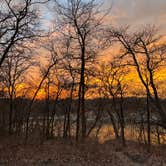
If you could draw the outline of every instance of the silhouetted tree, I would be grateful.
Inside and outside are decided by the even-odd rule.
[[[98,4],[93,0],[86,1],[80,0],[67,0],[67,2],[61,2],[57,1],[56,3],[57,7],[57,12],[58,12],[61,24],[62,25],[66,28],[68,28],[68,33],[75,42],[75,48],[79,49],[79,51],[75,57],[76,58],[80,60],[79,64],[80,73],[80,77],[78,95],[78,101],[77,118],[77,122],[76,139],[78,140],[80,129],[80,114],[81,116],[81,132],[82,138],[85,138],[86,134],[86,125],[85,104],[85,72],[87,69],[88,61],[89,61],[94,58],[95,54],[94,49],[92,49],[91,44],[93,44],[93,48],[95,47],[94,43],[97,42],[97,34],[99,34],[101,27],[102,22],[104,17],[102,13],[100,12],[98,8],[99,4]]]
[[[124,95],[126,88],[126,83],[124,83],[124,80],[123,80],[126,75],[128,71],[126,70],[128,69],[123,66],[121,66],[120,60],[116,61],[114,61],[114,60],[109,63],[100,65],[100,66],[97,73],[97,78],[99,81],[99,87],[102,89],[99,89],[103,95],[104,96],[109,99],[112,99],[112,109],[108,111],[113,127],[116,138],[118,139],[120,138],[116,121],[117,118],[119,123],[120,123],[121,131],[121,136],[123,144],[124,146],[125,144],[125,136],[124,129],[125,125],[123,109],[123,101]],[[113,117],[117,114],[116,118]]]
[[[18,44],[25,42],[27,42],[33,38],[37,35],[36,27],[38,23],[38,19],[37,10],[36,11],[33,5],[48,2],[46,1],[26,0],[22,1],[12,0],[1,0],[0,19],[0,55],[1,53],[0,60],[0,66],[1,68],[3,62],[7,56],[10,56],[8,54],[11,50],[13,46],[17,47]]]
[[[25,78],[25,74],[32,64],[32,62],[29,56],[30,53],[28,49],[26,49],[26,47],[21,46],[18,48],[12,48],[12,52],[8,53],[9,57],[5,59],[3,64],[1,68],[1,76],[3,77],[3,81],[4,85],[7,89],[7,93],[9,98],[10,105],[9,118],[9,134],[11,134],[13,129],[13,124],[14,116],[13,112],[14,106],[14,101],[17,96],[19,93],[20,89],[19,89],[22,85],[24,81],[23,81]],[[15,120],[17,119],[16,114],[17,113],[15,110]]]
[[[158,36],[157,33],[156,28],[153,26],[148,26],[137,32],[131,33],[128,28],[124,28],[116,29],[113,28],[108,31],[111,42],[114,41],[119,43],[122,47],[121,58],[126,58],[130,65],[134,65],[141,82],[143,85],[151,102],[155,105],[157,109],[157,113],[160,115],[161,123],[160,125],[166,128],[165,124],[166,120],[166,113],[161,104],[155,79],[155,75],[157,71],[161,68],[161,66],[165,65],[166,47],[165,43],[161,43],[162,37]],[[146,81],[148,77],[148,85]]]

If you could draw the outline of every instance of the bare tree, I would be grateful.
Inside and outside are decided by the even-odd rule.
[[[166,128],[165,124],[166,120],[166,113],[161,104],[156,84],[155,75],[158,70],[164,65],[165,65],[166,47],[165,43],[161,43],[162,36],[157,35],[156,27],[152,26],[148,26],[144,28],[143,29],[143,30],[133,33],[130,32],[128,28],[113,29],[109,30],[109,37],[111,41],[115,41],[119,43],[122,47],[121,58],[127,57],[126,58],[127,60],[130,64],[131,65],[135,66],[136,70],[141,82],[143,85],[151,101],[156,107],[158,111],[156,112],[160,115],[161,123],[160,125]],[[146,81],[148,78],[148,82]]]
[[[74,42],[75,40],[75,48],[79,49],[79,51],[76,56],[75,54],[75,59],[79,59],[80,61],[79,63],[80,77],[78,95],[78,99],[77,120],[77,124],[76,139],[78,140],[80,129],[80,114],[81,116],[81,132],[82,138],[85,138],[86,134],[86,125],[85,104],[85,72],[87,69],[88,61],[94,57],[96,55],[92,51],[91,43],[93,42],[93,47],[95,41],[96,43],[95,36],[97,40],[97,38],[96,34],[98,34],[104,17],[101,13],[98,8],[100,6],[93,0],[86,1],[80,0],[69,0],[65,3],[61,2],[56,2],[57,6],[57,11],[60,17],[61,21],[61,22],[65,28],[68,28],[68,36],[69,34]]]
[[[122,142],[125,147],[125,135],[124,130],[125,126],[123,106],[124,98],[124,94],[126,90],[126,83],[124,82],[124,78],[128,72],[127,68],[125,68],[122,64],[122,67],[119,59],[117,60],[119,61],[115,60],[107,64],[104,64],[100,65],[100,66],[97,73],[98,73],[96,78],[99,80],[99,89],[105,98],[110,99],[112,99],[112,109],[108,111],[113,127],[116,138],[119,140],[120,136],[119,135],[117,124],[117,120],[118,118],[118,123],[120,123],[121,133]],[[116,114],[116,119],[115,117]]]
[[[1,68],[3,62],[8,55],[8,54],[13,46],[23,42],[26,41],[30,40],[36,36],[37,34],[36,28],[38,23],[37,18],[38,18],[37,9],[36,11],[33,5],[47,2],[47,0],[46,1],[26,0],[21,1],[13,0],[1,0],[0,19],[0,66]]]
[[[32,109],[32,106],[35,100],[37,95],[43,84],[43,83],[47,77],[50,72],[51,69],[56,65],[57,61],[55,61],[50,64],[49,65],[47,68],[47,69],[44,74],[43,77],[42,77],[40,82],[36,90],[35,89],[35,93],[34,93],[32,98],[28,106],[27,105],[27,109],[26,124],[26,129],[25,140],[27,143],[29,131],[29,121]]]
[[[4,85],[7,89],[7,93],[9,97],[10,104],[9,119],[9,134],[11,134],[13,129],[12,128],[14,115],[13,117],[14,101],[14,100],[19,94],[18,95],[19,89],[19,85],[20,87],[22,83],[23,84],[26,71],[29,69],[32,64],[32,62],[29,56],[30,53],[28,48],[27,50],[26,47],[21,46],[18,48],[14,48],[13,47],[12,52],[9,53],[9,57],[6,59],[5,59],[4,63],[1,68],[1,76],[3,77],[3,81]],[[14,113],[16,114],[16,112]],[[16,119],[16,115],[15,116]]]

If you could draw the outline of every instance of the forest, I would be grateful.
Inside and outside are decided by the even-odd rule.
[[[143,165],[166,165],[165,149],[166,145],[166,35],[157,23],[140,25],[127,25],[116,24],[112,18],[113,2],[105,6],[106,0],[0,0],[0,165],[14,165],[59,166],[78,166]]]

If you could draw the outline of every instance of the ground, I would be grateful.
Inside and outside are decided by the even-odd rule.
[[[136,143],[129,141],[127,142],[127,146],[124,148],[118,143],[115,141],[108,141],[102,144],[97,143],[97,141],[88,140],[79,144],[73,141],[65,140],[61,140],[55,139],[46,141],[42,144],[38,144],[30,143],[26,145],[15,143],[12,141],[0,140],[0,166],[165,166],[166,164],[166,153],[165,155],[166,146],[158,146],[152,147],[151,151],[152,152],[148,153],[145,145]]]

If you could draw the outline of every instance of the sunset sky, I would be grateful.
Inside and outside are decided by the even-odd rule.
[[[98,1],[104,2],[103,7],[105,9],[111,8],[110,14],[109,15],[107,19],[107,23],[111,25],[119,27],[120,26],[131,25],[134,29],[139,29],[143,26],[150,24],[156,25],[159,29],[161,33],[165,36],[166,32],[166,0],[95,0]],[[50,1],[50,2],[47,7],[45,5],[42,9],[42,24],[43,28],[47,31],[48,30],[54,26],[56,27],[53,20],[56,18],[56,13],[54,12],[53,1]],[[109,60],[112,53],[117,54],[119,49],[112,47],[109,51],[107,50],[103,53],[101,57],[103,61],[108,60]],[[129,77],[127,80],[131,82],[135,81],[135,82],[134,86],[140,83],[138,77],[136,80],[137,74],[135,73],[130,73]],[[165,75],[161,75],[165,69],[164,70],[160,72],[160,77],[162,76],[162,80],[166,79]],[[47,56],[47,53],[43,52],[39,55],[46,54]],[[58,1],[62,2],[62,0]]]
[[[156,24],[160,29],[162,33],[166,33],[166,0],[98,0],[104,2],[104,8],[108,8],[111,7],[110,19],[110,23],[117,25],[124,25],[141,26],[144,24]],[[52,8],[52,2],[50,2],[49,7],[45,8],[43,11],[44,20],[43,23],[45,27],[51,26],[51,22],[50,22],[55,16],[55,14],[52,14],[50,8]]]
[[[161,27],[162,31],[162,32],[166,32],[166,8],[166,0],[105,0],[109,6],[112,2],[112,14],[115,19],[116,24],[128,24],[136,26],[136,25],[149,24],[155,24]]]

